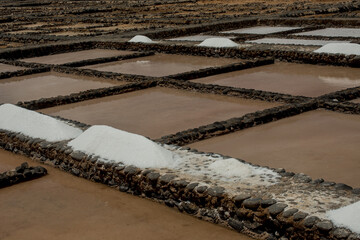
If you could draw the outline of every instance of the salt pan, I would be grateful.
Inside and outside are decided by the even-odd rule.
[[[174,167],[176,163],[171,152],[152,141],[140,135],[130,133],[107,126],[99,125],[94,125],[88,129],[82,134],[75,139],[69,142],[68,145],[74,149],[90,155],[98,155],[106,161],[106,159],[111,161],[120,162],[126,165],[133,165],[142,168],[163,168],[167,167],[169,168]]]
[[[343,227],[347,228],[356,233],[360,234],[360,201],[357,202],[352,204],[335,210],[331,210],[326,212],[327,217],[337,226],[339,227]]]
[[[11,104],[4,104],[0,106],[0,129],[2,129],[14,132],[18,132],[30,137],[43,139],[51,142],[58,141],[68,140],[76,137],[82,133],[82,130],[71,126],[61,121],[45,115],[36,112],[21,108]]]
[[[352,54],[356,55],[360,55],[360,44],[348,43],[329,43],[318,49],[313,52],[318,53],[326,53],[339,54],[352,55]]]

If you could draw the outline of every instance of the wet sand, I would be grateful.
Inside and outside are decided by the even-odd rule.
[[[105,80],[96,78],[51,72],[49,73],[44,73],[12,78],[0,81],[0,103],[16,103],[20,101],[25,101],[34,100],[42,98],[55,97],[61,95],[66,95],[82,91],[124,84],[125,83],[113,80]]]
[[[191,147],[202,151],[219,153],[243,159],[251,163],[278,168],[284,168],[289,171],[300,172],[307,174],[314,178],[324,178],[325,180],[345,183],[354,187],[360,187],[360,150],[359,146],[360,138],[360,116],[343,114],[324,110],[317,110],[296,116],[226,135],[206,140],[189,145]]]
[[[0,63],[0,73],[7,72],[12,72],[25,69],[27,68],[23,67],[11,65]]]
[[[8,240],[15,239],[76,239],[80,240],[105,239],[207,239],[235,239],[250,240],[249,238],[230,230],[186,215],[160,204],[144,199],[120,192],[109,187],[79,178],[45,165],[49,174],[41,178],[0,189],[0,216],[3,220],[0,225],[0,239]],[[0,150],[0,172],[12,169],[26,161],[31,165],[40,165],[24,157]]]
[[[155,88],[98,99],[46,109],[39,110],[42,112],[51,115],[58,116],[57,115],[92,125],[97,124],[104,124],[127,131],[143,135],[155,139],[165,135],[211,123],[217,121],[226,120],[233,117],[240,117],[246,113],[252,112],[276,106],[279,104],[251,100],[239,99],[217,95],[193,93],[180,90],[161,88]]]
[[[100,71],[105,71],[128,74],[140,75],[158,77],[166,76],[180,73],[192,71],[204,68],[231,64],[240,61],[238,60],[230,59],[212,58],[204,57],[179,55],[163,54],[157,54],[154,56],[150,56],[122,61],[113,62],[82,67],[82,68],[99,70]]]
[[[360,69],[331,66],[321,66],[305,64],[299,64],[278,62],[274,64],[228,73],[193,80],[193,82],[205,83],[244,88],[254,89],[288,94],[295,95],[299,95],[311,97],[316,97],[328,93],[357,86],[360,86]]]
[[[22,59],[20,60],[26,62],[31,62],[45,64],[62,64],[79,61],[90,59],[118,56],[121,55],[125,55],[135,53],[131,51],[112,50],[106,49],[93,49],[89,50],[85,50],[81,51],[56,54],[30,58]]]

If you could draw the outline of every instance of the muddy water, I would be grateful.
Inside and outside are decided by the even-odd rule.
[[[25,67],[15,66],[6,64],[0,63],[0,73],[7,72],[11,72],[21,70],[26,69]]]
[[[360,187],[360,150],[359,146],[360,138],[360,116],[356,115],[349,115],[322,110],[318,110],[285,119],[226,135],[206,140],[189,145],[190,147],[198,149],[202,151],[215,152],[243,159],[256,164],[278,168],[284,168],[289,171],[302,172],[316,178],[323,178],[330,181],[341,182],[348,184],[354,187]]]
[[[160,239],[236,239],[248,240],[248,238],[233,231],[197,219],[160,204],[123,193],[109,187],[78,178],[50,167],[46,167],[49,174],[39,179],[14,185],[0,190],[0,217],[5,220],[0,223],[0,239],[77,239],[81,240],[104,239]],[[12,169],[26,161],[33,165],[40,165],[24,157],[0,150],[0,172]]]
[[[258,101],[238,99],[215,95],[194,93],[173,89],[155,88],[114,96],[46,109],[41,110],[41,112],[52,115],[57,115],[89,124],[103,124],[112,126],[127,131],[147,136],[154,139],[169,134],[222,120],[226,120],[233,117],[239,117],[247,113],[276,106],[277,104]]]
[[[300,95],[314,97],[339,90],[357,86],[360,86],[360,69],[330,66],[320,66],[304,64],[283,63],[279,62],[272,65],[263,66],[255,68],[228,73],[194,80],[194,82],[207,83],[220,85],[269,91],[295,95]]]
[[[23,59],[20,61],[29,62],[39,63],[46,64],[62,64],[79,61],[90,59],[118,56],[121,55],[125,55],[134,53],[135,52],[127,51],[116,50],[100,49],[93,49],[89,50],[86,50],[74,52],[64,53],[52,55],[30,58]]]
[[[25,101],[34,100],[42,98],[55,97],[61,95],[66,95],[82,91],[124,84],[124,83],[113,80],[102,80],[102,79],[80,76],[52,72],[50,73],[45,73],[23,76],[0,81],[0,103],[16,103],[19,101]]]
[[[196,70],[209,67],[225,65],[233,63],[238,61],[232,59],[228,59],[212,58],[193,56],[186,56],[166,54],[156,54],[158,55],[127,60],[101,64],[88,66],[83,67],[83,68],[99,70],[100,71],[105,71],[121,73],[150,76],[156,77],[160,77],[174,74]]]

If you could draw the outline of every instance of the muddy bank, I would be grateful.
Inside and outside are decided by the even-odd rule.
[[[0,239],[32,239],[37,238],[64,239],[68,238],[85,239],[97,239],[101,238],[112,239],[125,237],[131,239],[220,239],[251,239],[233,231],[205,222],[178,212],[163,205],[123,193],[102,185],[69,175],[48,166],[48,176],[0,190],[0,206],[2,210],[0,216],[5,220],[0,227]],[[0,150],[0,171],[13,168],[27,160],[30,165],[37,164],[24,157]]]

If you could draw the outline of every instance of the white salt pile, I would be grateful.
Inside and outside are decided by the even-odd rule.
[[[274,38],[263,38],[261,39],[246,41],[246,43],[268,44],[288,45],[295,45],[314,46],[323,46],[329,43],[349,43],[349,41],[341,41],[317,40],[297,39],[292,39]]]
[[[86,131],[75,139],[69,142],[68,145],[74,149],[90,155],[96,155],[104,159],[111,161],[120,162],[126,165],[133,165],[142,168],[170,168],[175,166],[176,162],[173,157],[172,153],[154,142],[140,135],[130,133],[107,126],[95,125],[86,130]]]
[[[169,39],[167,40],[174,41],[203,41],[210,38],[216,38],[216,36],[214,35],[205,35],[200,34],[196,35],[180,37]],[[230,36],[226,37],[230,39],[233,38],[235,37],[228,37]]]
[[[335,210],[331,210],[326,212],[327,217],[337,226],[339,227],[343,227],[347,228],[356,233],[360,234],[360,201],[357,202],[352,204]]]
[[[141,35],[137,35],[135,36],[127,42],[140,43],[154,43],[154,41],[153,41],[149,38],[145,36]]]
[[[0,106],[0,129],[2,129],[14,132],[18,132],[30,137],[43,139],[51,142],[67,140],[72,139],[78,136],[82,133],[82,130],[68,125],[61,121],[45,115],[36,112],[21,108],[11,104],[4,104]]]
[[[360,44],[350,43],[329,43],[318,49],[313,52],[318,53],[324,53],[341,54],[350,55],[354,54],[356,55],[360,55]]]
[[[239,45],[231,40],[227,38],[209,38],[198,44],[198,46],[209,47],[221,48],[232,47],[238,47]]]

